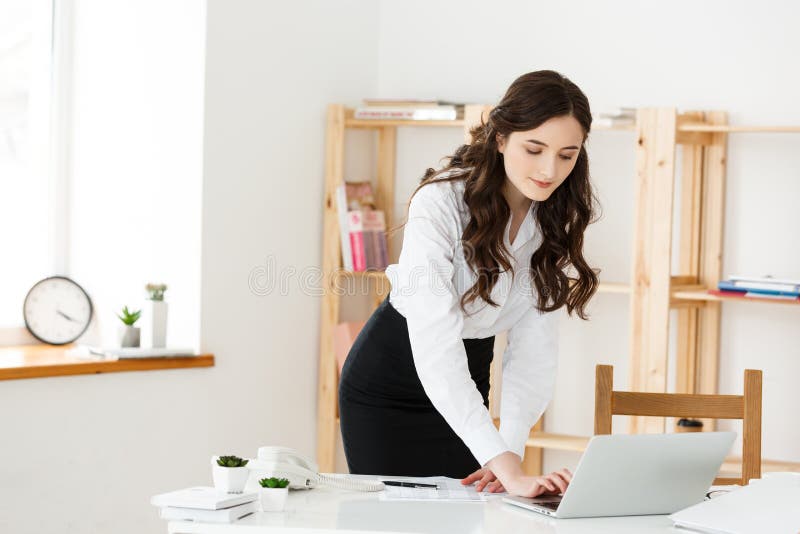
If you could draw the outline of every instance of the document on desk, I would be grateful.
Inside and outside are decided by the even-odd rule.
[[[384,477],[384,479],[399,480],[410,482],[417,482],[425,484],[436,484],[438,489],[426,488],[400,487],[387,485],[380,495],[379,499],[385,501],[423,501],[452,502],[483,502],[487,500],[485,495],[476,491],[474,485],[465,486],[461,484],[460,480],[446,477],[430,477],[418,478],[394,477]]]

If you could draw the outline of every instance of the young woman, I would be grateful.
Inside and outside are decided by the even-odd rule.
[[[584,231],[593,218],[594,197],[590,183],[585,142],[590,131],[591,115],[587,98],[575,84],[554,71],[536,71],[517,78],[483,124],[471,129],[472,143],[459,147],[440,172],[429,169],[410,201],[400,260],[386,271],[392,287],[388,297],[372,315],[354,343],[342,371],[339,389],[339,407],[344,448],[350,473],[417,476],[443,475],[462,479],[463,484],[477,482],[476,490],[503,491],[524,496],[564,492],[572,476],[566,469],[539,477],[523,475],[521,460],[529,432],[552,397],[557,361],[557,310],[563,307],[586,320],[585,306],[597,288],[597,277],[582,255]],[[503,357],[500,426],[497,430],[488,411],[489,377],[495,333],[508,330],[508,344]]]

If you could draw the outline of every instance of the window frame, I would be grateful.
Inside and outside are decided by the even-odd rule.
[[[75,0],[51,0],[44,3],[46,10],[42,19],[50,19],[50,64],[48,113],[49,123],[46,166],[48,197],[47,203],[48,223],[48,266],[52,274],[67,274],[69,266],[69,205],[70,157],[71,151],[69,131],[71,124],[74,49],[73,45]],[[0,346],[27,345],[42,344],[31,335],[23,324],[22,326],[0,326]],[[19,302],[20,312],[23,303]]]

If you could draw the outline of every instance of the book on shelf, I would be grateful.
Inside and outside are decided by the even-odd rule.
[[[336,190],[336,200],[341,246],[343,268],[348,271],[353,271],[352,251],[350,243],[347,203],[346,194],[346,185],[339,185]]]
[[[196,486],[157,495],[151,497],[150,504],[160,507],[166,507],[187,508],[203,510],[219,510],[252,502],[258,500],[258,494],[254,492],[247,492],[236,494],[224,492],[208,486]]]
[[[800,281],[796,280],[775,279],[767,278],[746,278],[737,276],[719,282],[717,289],[723,291],[743,293],[754,293],[760,295],[773,296],[800,297]]]
[[[376,206],[371,182],[367,181],[354,181],[352,182],[345,182],[344,187],[347,210],[372,209],[377,209]]]
[[[750,277],[738,276],[730,276],[728,280],[735,283],[737,286],[749,288],[758,287],[763,287],[775,290],[793,291],[800,288],[800,279],[779,279],[768,276],[764,277]]]
[[[800,301],[800,296],[783,295],[762,293],[749,291],[744,292],[740,291],[732,291],[709,289],[707,293],[714,295],[723,297],[746,298],[772,299],[775,300]]]
[[[218,510],[208,510],[187,508],[168,506],[160,508],[160,517],[165,520],[186,521],[193,521],[209,523],[231,523],[257,511],[257,503],[254,501]]]
[[[419,106],[400,105],[392,106],[364,106],[356,108],[354,114],[354,119],[379,120],[408,120],[413,121],[440,120],[444,121],[449,120],[455,120],[459,118],[463,118],[463,109],[453,105],[437,105],[433,106],[429,105]]]
[[[370,182],[347,182],[337,188],[337,209],[340,227],[340,236],[342,247],[342,262],[345,270],[353,272],[363,272],[369,270],[384,270],[388,264],[388,249],[386,237],[386,225],[384,212],[375,208],[374,196]]]
[[[385,233],[386,231],[385,216],[383,211],[375,210],[365,210],[363,213],[363,228],[366,253],[366,268],[369,270],[384,270],[388,265],[388,253]]]
[[[350,244],[353,272],[362,272],[366,270],[366,253],[364,239],[363,214],[362,210],[354,210],[347,213],[348,229],[348,233]]]
[[[416,107],[434,107],[444,105],[454,106],[457,108],[463,108],[466,104],[463,102],[459,102],[437,99],[427,99],[387,98],[365,98],[363,101],[365,107],[395,107],[399,106]]]
[[[786,296],[792,296],[796,297],[800,296],[800,286],[782,285],[776,285],[771,287],[769,284],[755,283],[751,283],[737,284],[735,281],[719,281],[717,289],[728,292],[753,293],[765,295]]]

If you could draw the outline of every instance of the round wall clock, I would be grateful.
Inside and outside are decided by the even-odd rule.
[[[88,295],[81,286],[69,278],[61,276],[52,276],[44,279],[36,283],[29,291],[24,302],[23,311],[26,327],[34,337],[43,342],[55,345],[61,345],[73,342],[85,332],[88,327],[92,317],[93,309],[91,301]]]

